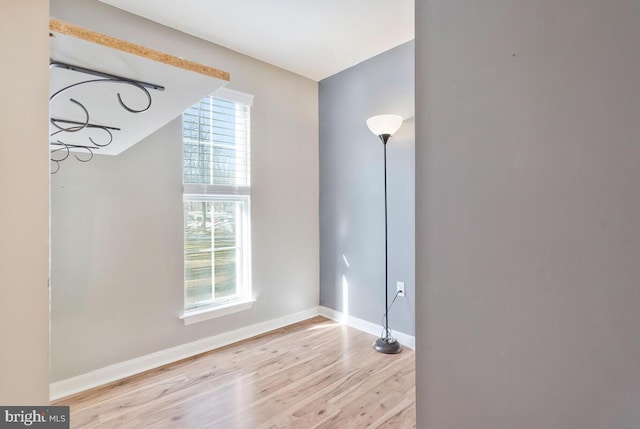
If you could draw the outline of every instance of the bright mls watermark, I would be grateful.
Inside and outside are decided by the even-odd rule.
[[[69,412],[69,406],[0,406],[0,429],[23,428],[50,429],[70,429]]]

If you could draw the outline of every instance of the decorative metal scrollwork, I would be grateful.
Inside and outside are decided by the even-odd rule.
[[[90,113],[83,103],[73,98],[69,98],[69,102],[78,107],[84,116],[84,120],[80,121],[51,117],[50,122],[56,130],[51,133],[50,137],[58,136],[54,141],[50,141],[50,150],[52,166],[51,174],[57,173],[60,168],[60,163],[69,158],[71,151],[87,152],[88,158],[82,158],[77,155],[73,155],[79,162],[88,162],[94,157],[94,152],[111,144],[114,139],[113,131],[121,131],[119,128],[91,123]],[[128,112],[135,114],[148,111],[152,104],[152,99],[149,89],[164,91],[164,86],[147,83],[85,68],[58,62],[50,62],[50,69],[60,68],[98,77],[95,79],[84,80],[68,85],[52,94],[49,100],[50,104],[59,96],[69,90],[84,85],[103,83],[108,83],[132,86],[142,92],[146,99],[144,107],[140,108],[135,108],[124,100],[120,92],[116,92],[116,98],[120,106]],[[98,129],[106,133],[106,141],[96,141],[91,135],[87,136],[88,144],[70,144],[61,140],[64,133],[78,133],[92,129]]]

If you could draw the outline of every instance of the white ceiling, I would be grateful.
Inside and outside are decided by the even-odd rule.
[[[177,0],[100,0],[106,3],[165,25],[223,46],[315,80],[325,78],[414,38],[414,0]]]

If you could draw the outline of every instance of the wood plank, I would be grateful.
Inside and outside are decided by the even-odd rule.
[[[71,428],[235,428],[239,429],[314,428],[356,428],[363,427],[389,429],[415,428],[415,385],[414,352],[406,348],[400,355],[384,355],[371,350],[374,337],[323,318],[318,317],[132,377],[125,380],[57,401],[55,405],[71,405]]]
[[[67,35],[114,49],[169,65],[226,81],[230,81],[230,76],[228,72],[223,71],[195,62],[178,57],[159,51],[129,42],[62,21],[54,18],[50,18],[50,31]]]

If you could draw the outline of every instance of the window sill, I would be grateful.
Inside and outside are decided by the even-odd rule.
[[[192,310],[186,311],[180,317],[184,322],[185,325],[189,325],[203,321],[224,316],[251,309],[255,299],[251,298],[247,299],[244,299],[232,301],[228,303]]]

